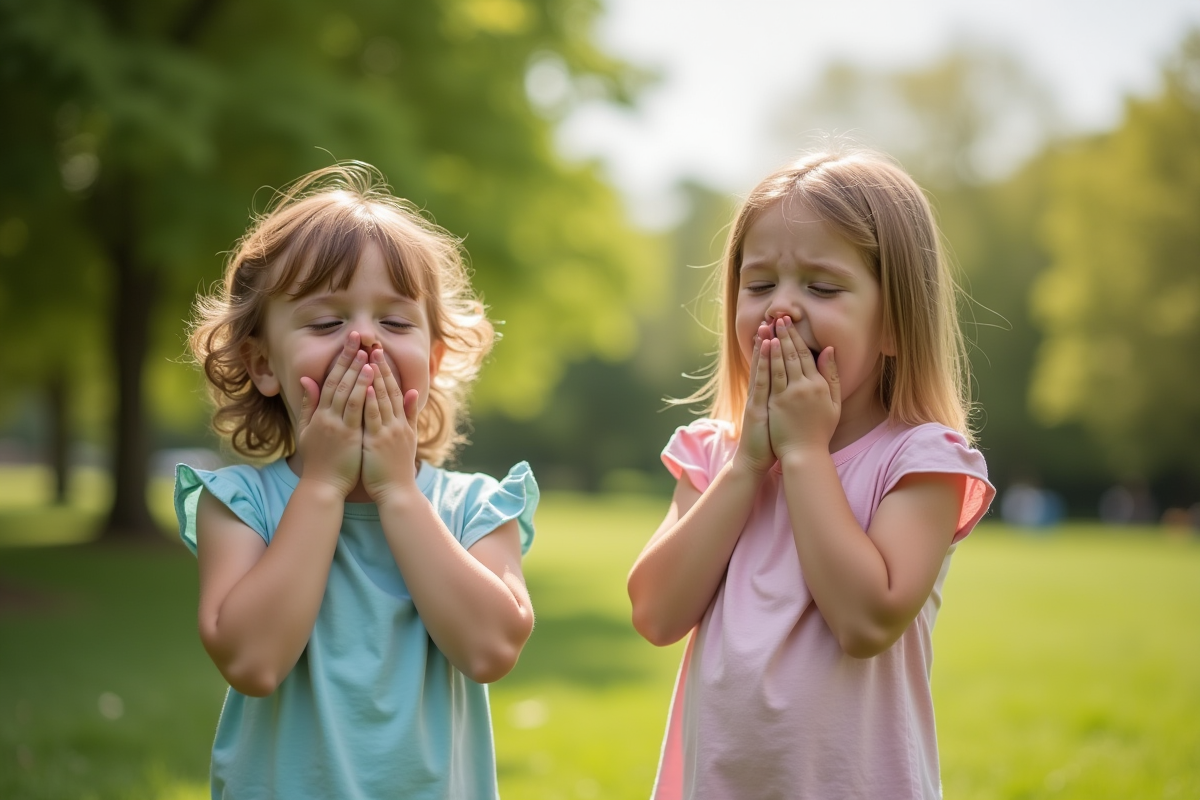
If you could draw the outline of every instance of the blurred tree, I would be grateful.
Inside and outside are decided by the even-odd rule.
[[[396,192],[435,212],[438,222],[466,239],[480,287],[507,335],[482,387],[481,403],[524,417],[536,412],[568,361],[596,352],[613,359],[631,352],[637,338],[635,311],[624,302],[654,275],[645,250],[626,225],[618,202],[593,165],[567,167],[554,156],[551,124],[576,101],[601,96],[625,103],[645,76],[597,52],[591,41],[594,0],[429,0],[401,5],[375,0],[224,3],[219,0],[0,0],[0,222],[13,245],[0,255],[4,302],[28,313],[29,324],[3,323],[15,349],[35,361],[54,352],[48,320],[64,313],[62,294],[70,292],[79,323],[74,332],[106,330],[117,406],[111,432],[116,490],[104,537],[156,535],[145,502],[148,432],[144,374],[148,355],[180,353],[182,319],[195,290],[220,276],[220,253],[242,232],[256,186],[282,184],[337,157],[370,161],[387,173]],[[47,260],[58,239],[75,249],[60,259]],[[73,392],[78,370],[69,363],[65,374]]]
[[[814,131],[837,132],[887,153],[901,162],[925,185],[936,190],[983,183],[1005,177],[1043,146],[1057,125],[1051,98],[1011,55],[993,46],[969,40],[960,42],[932,62],[908,69],[884,70],[863,67],[847,62],[835,62],[781,114],[777,128],[789,142],[801,141]]]
[[[674,484],[658,456],[675,427],[686,424],[703,409],[668,404],[665,399],[685,397],[700,387],[700,381],[687,378],[704,372],[715,354],[717,313],[715,281],[726,228],[733,215],[732,197],[687,181],[679,187],[687,205],[687,215],[678,227],[647,243],[656,262],[664,265],[658,275],[661,284],[639,301],[639,346],[626,358],[619,361],[592,358],[570,365],[538,418],[515,421],[492,412],[476,416],[471,446],[461,454],[464,467],[498,474],[510,466],[514,452],[531,462],[544,488],[583,491],[611,490],[671,493]]]
[[[1008,178],[991,184],[939,191],[934,199],[954,258],[961,264],[965,293],[971,298],[960,306],[962,324],[968,339],[979,442],[986,455],[990,477],[1001,489],[1015,483],[1042,485],[1062,493],[1073,515],[1094,515],[1097,495],[1111,482],[1111,476],[1087,432],[1078,424],[1067,424],[1048,429],[1032,416],[1027,400],[1031,383],[1031,368],[1042,336],[1032,321],[1029,300],[1030,287],[1047,266],[1050,258],[1038,234],[1046,210],[1048,174],[1054,162],[1054,151],[1048,149]]]
[[[0,351],[0,400],[33,406],[40,411],[37,421],[46,446],[43,458],[54,471],[54,502],[63,504],[68,498],[69,448],[77,426],[74,422],[86,416],[85,408],[105,405],[96,367],[106,355],[98,345],[97,317],[88,300],[103,294],[100,268],[94,253],[65,227],[56,227],[54,236],[30,236],[30,222],[37,224],[51,216],[39,207],[43,199],[30,192],[19,209],[8,203],[0,204],[0,340],[6,344]],[[72,264],[77,286],[64,286],[60,264]],[[13,185],[15,176],[2,175],[0,184]],[[28,303],[34,297],[48,299],[43,303]]]
[[[1128,100],[1124,122],[1112,133],[1077,143],[1056,157],[1045,229],[1054,262],[1034,286],[1034,309],[1046,335],[1038,354],[1031,401],[1040,419],[1051,425],[1073,419],[1085,425],[1102,447],[1113,470],[1124,479],[1148,479],[1167,469],[1183,469],[1200,481],[1200,372],[1195,368],[1200,350],[1200,30],[1193,30],[1165,68],[1158,97]]]

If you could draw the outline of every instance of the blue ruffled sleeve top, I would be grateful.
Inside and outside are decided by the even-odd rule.
[[[256,699],[229,689],[219,722],[211,760],[212,797],[352,798],[497,798],[495,760],[486,686],[471,681],[453,667],[432,642],[417,612],[383,534],[376,505],[368,503],[347,503],[324,598],[307,646],[293,670],[271,696]],[[467,548],[509,520],[518,520],[523,555],[530,547],[539,492],[529,465],[521,461],[500,482],[487,475],[459,473],[421,464],[416,483],[454,536]],[[218,498],[269,545],[298,478],[281,459],[265,467],[233,466],[210,472],[180,465],[176,471],[175,506],[184,543],[196,552],[196,510],[201,488]]]

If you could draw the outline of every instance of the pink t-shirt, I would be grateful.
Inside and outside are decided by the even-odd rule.
[[[731,556],[725,578],[685,650],[673,698],[654,794],[655,800],[898,798],[938,798],[941,792],[930,682],[932,657],[931,634],[954,544],[950,545],[931,595],[911,625],[887,651],[866,660],[845,655],[813,602],[800,568],[778,467],[765,478],[754,507]],[[988,508],[994,494],[982,455],[953,430],[935,423],[909,428],[883,424],[831,456],[857,522],[867,530],[883,496],[908,473],[954,473],[969,476],[954,543],[969,533]],[[703,419],[677,430],[663,452],[663,461],[676,478],[684,474],[702,492],[734,454],[736,442],[727,423]]]

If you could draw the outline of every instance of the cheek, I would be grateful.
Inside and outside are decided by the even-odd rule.
[[[739,302],[735,318],[735,327],[740,341],[744,343],[752,339],[759,325],[763,320],[764,314],[755,304],[744,302]]]

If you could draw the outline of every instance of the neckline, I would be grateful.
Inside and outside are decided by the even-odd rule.
[[[886,419],[859,438],[837,451],[830,454],[835,466],[840,466],[858,455],[879,440],[886,432],[890,425],[890,420]]]
[[[267,466],[267,470],[271,472],[293,491],[297,488],[299,481],[299,476],[293,471],[285,458],[280,458]],[[417,488],[428,497],[430,487],[434,479],[434,468],[427,461],[420,461],[416,478]],[[345,513],[352,516],[378,517],[378,506],[372,502],[344,502]]]
[[[883,421],[853,442],[830,454],[835,467],[839,467],[851,460],[875,443],[885,434],[891,422],[887,419]],[[782,464],[777,461],[771,470],[777,473],[782,473]]]

